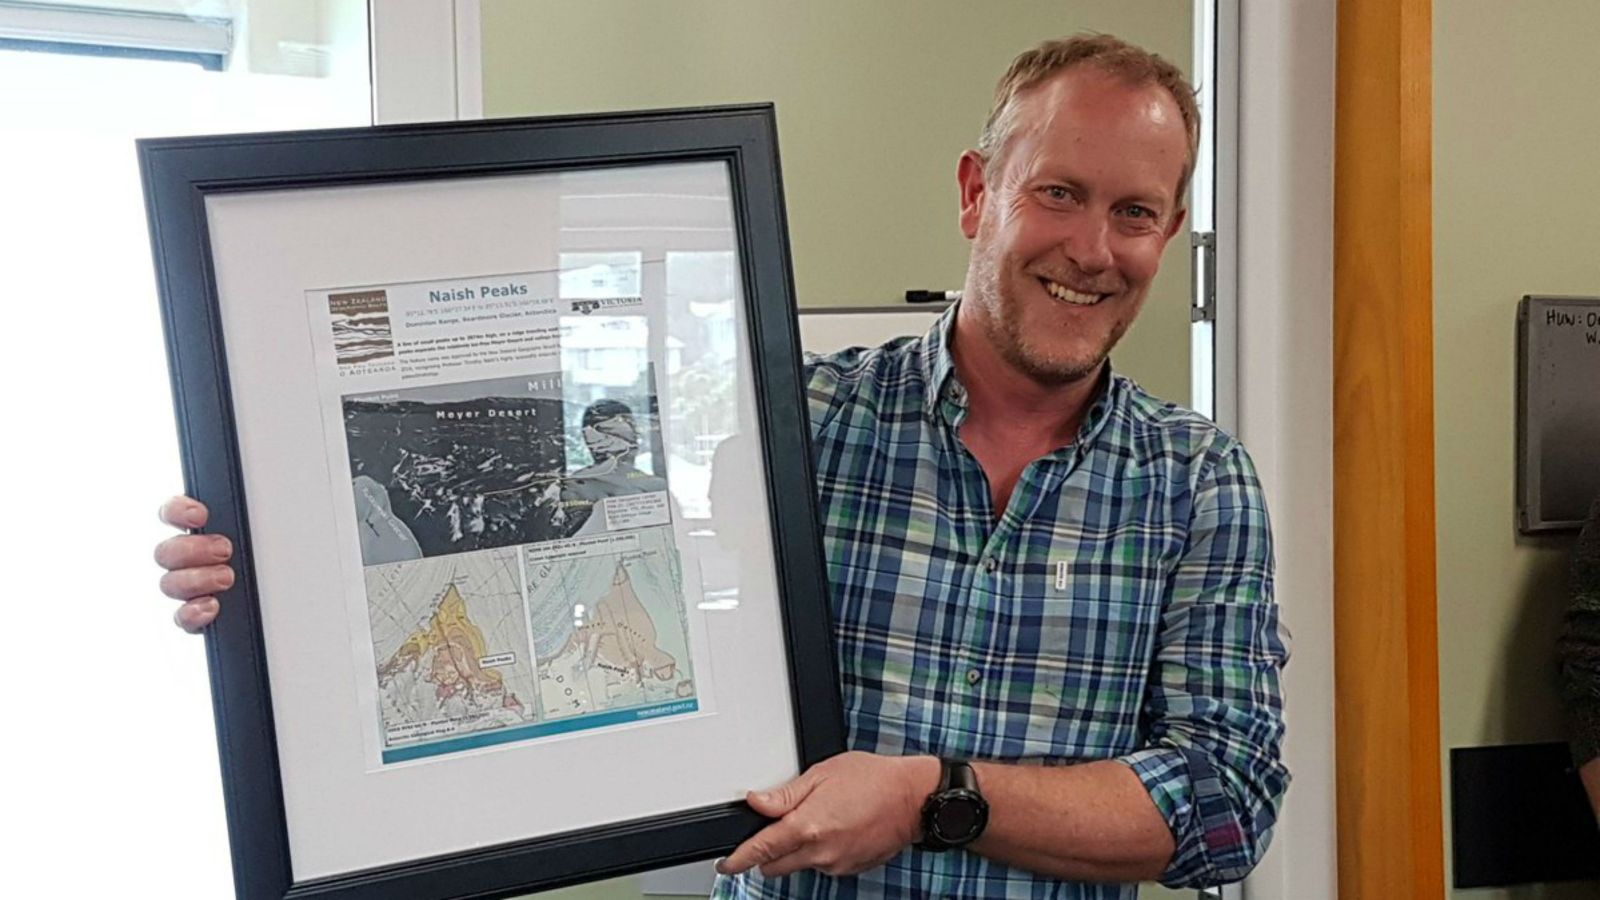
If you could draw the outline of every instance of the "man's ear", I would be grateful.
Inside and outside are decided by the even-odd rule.
[[[1163,239],[1163,244],[1177,234],[1186,220],[1188,210],[1185,208],[1179,210],[1167,227]]]
[[[977,234],[986,193],[985,170],[985,159],[975,150],[967,150],[960,158],[958,164],[958,182],[960,202],[960,224],[963,234],[971,241]]]

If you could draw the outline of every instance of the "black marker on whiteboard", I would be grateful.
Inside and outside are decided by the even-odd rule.
[[[957,301],[961,298],[962,292],[957,290],[906,290],[905,295],[905,301],[913,304]]]

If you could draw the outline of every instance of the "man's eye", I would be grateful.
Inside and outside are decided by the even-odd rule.
[[[1045,188],[1046,195],[1055,200],[1066,200],[1071,198],[1071,193],[1067,188],[1060,186],[1050,186]]]
[[[1130,206],[1125,209],[1125,213],[1131,217],[1150,219],[1156,218],[1156,214],[1148,207],[1136,206]]]

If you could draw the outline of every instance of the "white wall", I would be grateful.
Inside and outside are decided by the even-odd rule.
[[[1332,541],[1332,198],[1336,0],[1283,0],[1241,4],[1239,377],[1240,435],[1257,463],[1269,497],[1277,554],[1277,592],[1285,622],[1293,630],[1292,658],[1285,675],[1288,726],[1286,758],[1294,778],[1272,848],[1244,889],[1247,900],[1317,900],[1336,897],[1333,694]]]

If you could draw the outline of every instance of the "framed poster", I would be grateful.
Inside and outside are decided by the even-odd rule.
[[[1600,297],[1527,296],[1522,297],[1518,307],[1517,490],[1518,526],[1521,533],[1580,530],[1595,498],[1600,496],[1600,374]]]
[[[188,490],[211,508],[210,528],[233,539],[238,579],[207,639],[237,893],[240,898],[494,898],[724,854],[763,823],[741,799],[843,749],[843,735],[812,479],[772,108],[748,107],[144,141],[139,145]]]

